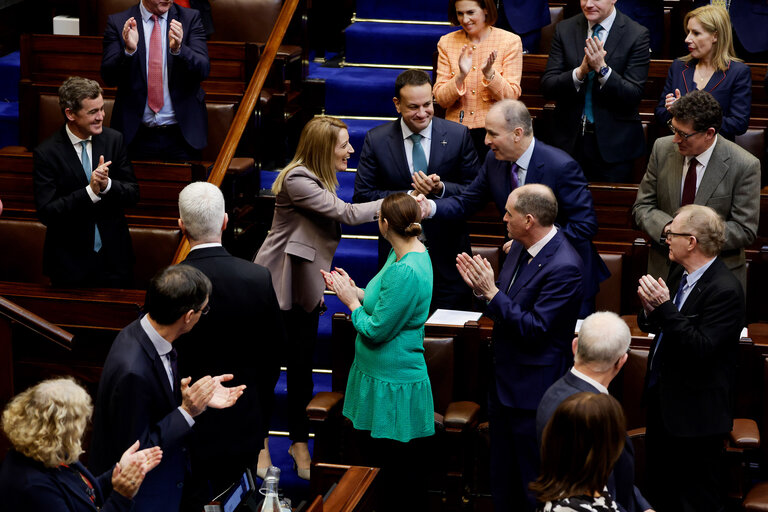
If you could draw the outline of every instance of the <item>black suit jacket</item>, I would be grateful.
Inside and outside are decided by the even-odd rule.
[[[659,342],[657,335],[649,355],[646,385],[650,374],[651,362],[661,365],[658,386],[662,419],[666,429],[672,435],[682,437],[706,436],[728,433],[732,429],[733,383],[740,333],[745,323],[745,301],[742,287],[734,275],[718,257],[704,273],[689,294],[680,312],[671,300],[663,303],[648,316],[643,311],[638,317],[638,325],[647,332],[663,333],[661,351],[653,358]],[[671,271],[667,283],[672,297],[676,293],[684,269],[676,264]]]
[[[227,409],[210,409],[197,418],[192,441],[193,465],[200,461],[228,459],[235,465],[244,461],[255,462],[267,434],[269,409],[273,400],[274,388],[280,373],[279,356],[287,342],[279,307],[269,271],[260,265],[232,256],[222,247],[210,247],[192,250],[183,263],[195,267],[204,273],[212,282],[212,292],[209,298],[210,310],[191,331],[178,340],[179,364],[181,375],[191,375],[194,380],[206,375],[234,374],[234,380],[226,385],[246,384],[247,388],[235,405]],[[220,468],[228,469],[240,475],[244,467]]]
[[[126,512],[133,509],[133,501],[112,490],[111,483],[112,467],[96,479],[79,461],[70,466],[81,473],[92,483],[95,496],[95,504],[86,493],[86,488],[79,476],[72,474],[66,468],[48,468],[41,463],[11,449],[0,467],[0,511],[5,512],[23,511],[28,512],[95,512],[98,505],[103,512]]]
[[[164,512],[178,510],[184,481],[188,466],[186,440],[191,428],[178,408],[180,404],[174,396],[160,356],[137,319],[123,329],[115,339],[104,364],[94,408],[89,467],[95,473],[99,474],[109,469],[136,440],[140,440],[140,449],[156,446],[162,447],[163,457],[159,465],[148,473],[135,498],[136,510]]]
[[[395,192],[407,192],[413,190],[411,174],[407,162],[400,119],[371,129],[366,135],[355,179],[354,203],[365,202],[381,199]],[[476,152],[466,127],[440,118],[432,118],[432,138],[428,172],[438,174],[445,187],[444,198],[459,195],[474,179],[480,166]],[[435,296],[443,292],[457,294],[468,294],[468,289],[456,270],[455,259],[457,254],[463,252],[471,253],[468,233],[464,219],[451,221],[431,220],[422,223],[435,275]],[[390,245],[380,237],[384,244],[380,246],[380,262],[386,259]]]
[[[136,204],[139,198],[139,189],[120,132],[105,127],[102,133],[92,137],[92,169],[98,166],[99,156],[103,155],[106,161],[113,161],[108,170],[112,183],[110,190],[96,203],[92,202],[85,188],[89,183],[76,151],[63,127],[39,146],[33,152],[34,172],[34,189],[37,212],[41,222],[47,226],[43,259],[43,272],[55,281],[76,282],[85,277],[89,270],[88,266],[92,260],[94,240],[94,226],[98,225],[102,243],[101,251],[109,270],[128,276],[132,274],[133,254],[131,240],[123,209]]]
[[[634,484],[634,447],[631,440],[627,436],[624,448],[609,477],[608,490],[621,508],[627,512],[643,512],[651,507]],[[567,398],[579,392],[585,392],[600,393],[598,389],[591,384],[569,371],[546,391],[537,410],[536,422],[537,439],[540,447],[544,428],[554,413],[557,407]]]
[[[609,163],[625,161],[642,156],[644,147],[644,138],[638,109],[647,77],[650,59],[648,30],[617,10],[615,20],[604,45],[607,54],[605,60],[612,71],[606,83],[601,88],[598,79],[593,80],[593,107],[596,137],[602,158]],[[573,155],[578,135],[581,131],[581,120],[584,108],[586,80],[578,90],[573,86],[572,71],[580,65],[584,57],[584,49],[589,23],[582,13],[560,22],[556,28],[545,72],[540,80],[545,97],[556,100],[553,126],[549,138],[552,144]]]
[[[127,10],[109,16],[103,40],[103,55],[101,67],[101,75],[107,85],[116,86],[117,90],[112,117],[111,126],[124,134],[126,141],[130,144],[137,132],[142,119],[147,100],[147,86],[146,47],[139,3]],[[168,12],[167,20],[179,20],[184,28],[180,53],[176,56],[168,52],[167,63],[168,87],[177,122],[187,143],[195,149],[203,149],[207,144],[207,113],[204,101],[205,93],[200,83],[207,78],[210,70],[205,30],[198,11],[173,5]],[[139,35],[137,50],[132,56],[126,55],[122,32],[124,24],[131,17],[136,18]]]

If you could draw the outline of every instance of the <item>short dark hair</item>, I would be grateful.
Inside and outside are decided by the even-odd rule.
[[[189,311],[200,311],[211,292],[212,287],[209,279],[199,270],[188,265],[176,265],[163,268],[152,278],[147,291],[144,309],[159,325],[171,325]]]
[[[544,502],[560,498],[586,494],[592,496],[596,493],[602,493],[610,474],[624,447],[626,423],[622,407],[616,399],[607,394],[583,392],[569,396],[559,405],[543,430],[541,449],[541,472],[539,478],[529,486],[536,493],[539,501]]]
[[[414,198],[403,192],[398,192],[388,196],[382,201],[381,208],[381,215],[382,219],[386,219],[390,229],[402,236],[407,237],[417,236],[421,234],[422,228],[420,223],[421,215],[419,206]]]
[[[472,0],[482,9],[486,11],[486,19],[485,21],[486,25],[490,26],[495,24],[498,18],[498,13],[494,0]],[[450,0],[448,10],[448,19],[452,25],[456,26],[460,25],[456,12],[456,8],[455,5],[458,0]]]
[[[553,225],[557,217],[558,207],[556,197],[550,188],[542,184],[527,184],[516,189],[517,193],[516,201],[513,208],[523,215],[531,215],[537,220],[538,224],[544,227],[549,227]]]
[[[699,132],[703,132],[713,127],[717,133],[720,129],[722,120],[722,109],[719,103],[710,93],[700,90],[695,90],[683,96],[674,102],[669,109],[671,116],[678,121],[687,122],[693,121],[693,129]]]
[[[400,99],[400,92],[402,88],[408,85],[413,86],[420,86],[426,84],[432,84],[429,76],[425,71],[417,69],[408,69],[399,74],[395,83],[395,97]]]
[[[79,111],[82,107],[82,101],[86,99],[96,99],[104,93],[97,81],[81,77],[69,77],[60,87],[58,91],[60,109],[64,115],[67,108],[70,109],[73,113]]]

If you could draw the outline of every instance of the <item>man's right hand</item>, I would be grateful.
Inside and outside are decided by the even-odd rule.
[[[109,165],[113,162],[109,161],[105,162],[102,154],[100,158],[98,167],[92,171],[91,178],[89,185],[94,193],[97,195],[101,194],[106,188],[109,182]]]
[[[125,23],[123,29],[123,38],[125,45],[125,50],[131,54],[135,52],[137,48],[139,36],[137,27],[137,23],[134,17],[130,17]]]

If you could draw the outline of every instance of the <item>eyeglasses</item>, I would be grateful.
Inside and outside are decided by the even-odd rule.
[[[661,234],[659,241],[661,244],[665,244],[667,240],[674,236],[691,237],[697,238],[693,234],[689,233],[679,233],[668,231]]]
[[[702,131],[696,131],[690,134],[683,132],[672,125],[672,121],[671,120],[667,122],[668,129],[669,128],[672,133],[677,135],[683,139],[683,140],[687,140],[691,137],[699,133],[702,133]]]
[[[201,313],[201,315],[206,315],[209,313],[210,309],[210,304],[208,303],[201,309],[196,310],[196,311]]]

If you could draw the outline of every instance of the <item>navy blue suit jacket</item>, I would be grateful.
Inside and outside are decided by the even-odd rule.
[[[92,483],[95,496],[95,504],[86,493],[84,484],[78,475],[70,474],[66,468],[50,468],[12,449],[7,454],[0,468],[0,511],[5,512],[23,511],[28,512],[95,512],[98,506],[102,512],[119,512],[132,510],[133,501],[112,490],[111,483],[112,467],[96,479],[79,461],[70,466],[80,472]],[[104,490],[109,494],[106,500]]]
[[[113,343],[105,362],[98,389],[93,418],[93,430],[89,466],[95,473],[105,472],[131,444],[139,440],[141,449],[159,445],[163,451],[162,462],[147,475],[135,499],[137,512],[153,511],[162,512],[178,510],[185,476],[188,466],[186,440],[191,428],[178,408],[180,404],[171,389],[167,373],[157,351],[137,319],[122,330]]]
[[[660,53],[662,49],[664,34],[664,4],[663,0],[617,0],[615,7],[635,21],[649,29],[650,35],[650,45],[653,52],[652,58],[661,58]]]
[[[751,72],[750,67],[741,62],[732,61],[726,71],[716,71],[703,90],[710,93],[718,102],[722,108],[723,118],[719,133],[732,141],[736,135],[744,134],[748,127],[751,108],[752,87]],[[682,95],[697,89],[694,79],[696,60],[685,62],[676,59],[670,67],[664,88],[655,111],[656,117],[661,125],[665,124],[672,118],[665,106],[665,98],[668,93],[674,93],[675,89],[679,89]]]
[[[625,512],[642,512],[648,509],[652,508],[634,484],[634,447],[631,440],[627,437],[623,450],[609,478],[608,489],[611,495],[615,497],[617,503]],[[536,420],[537,439],[540,447],[544,428],[558,406],[567,398],[579,392],[586,392],[599,393],[598,389],[569,371],[550,387],[544,395],[537,411]]]
[[[411,174],[407,162],[400,119],[372,128],[366,135],[355,179],[355,189],[353,200],[357,203],[378,200],[396,192],[407,192],[413,190]],[[457,123],[438,118],[432,118],[432,137],[428,173],[438,174],[445,187],[444,197],[452,197],[462,193],[477,175],[480,164],[467,128]],[[435,275],[436,291],[468,293],[468,289],[458,274],[455,265],[456,255],[462,252],[470,252],[469,236],[463,219],[454,219],[454,222],[432,221],[423,224]],[[389,245],[385,242],[380,246],[385,258],[389,251]]]
[[[596,138],[602,158],[609,163],[622,162],[642,156],[644,149],[644,139],[639,111],[650,62],[649,33],[647,29],[617,10],[615,21],[605,42],[606,62],[612,71],[605,84],[601,87],[598,80],[593,81],[593,106]],[[583,62],[588,23],[584,15],[580,13],[557,24],[545,72],[541,78],[542,91],[547,98],[556,100],[553,129],[549,135],[553,144],[573,155],[581,128],[585,100],[586,82],[576,91],[571,72]]]
[[[146,47],[139,3],[127,10],[109,16],[103,40],[103,57],[101,67],[102,78],[107,85],[118,87],[110,125],[123,133],[128,144],[133,140],[140,126],[147,100],[147,86]],[[168,86],[176,118],[185,141],[195,149],[203,149],[207,144],[207,114],[201,82],[208,76],[210,69],[205,31],[198,11],[173,5],[168,12],[167,21],[177,19],[183,25],[183,35],[180,53],[176,56],[168,52],[167,59]],[[130,56],[126,55],[122,32],[124,24],[131,16],[136,19],[139,38],[136,52]]]
[[[102,242],[101,254],[104,258],[110,271],[131,276],[134,259],[129,229],[124,214],[124,208],[137,204],[139,197],[139,187],[128,158],[122,135],[117,131],[104,127],[102,133],[92,137],[92,168],[96,169],[101,155],[107,161],[112,161],[109,172],[112,183],[110,190],[95,204],[85,189],[88,183],[81,161],[63,126],[60,130],[38,146],[33,152],[34,170],[34,189],[37,212],[40,221],[47,226],[43,257],[43,272],[55,281],[78,282],[91,271],[87,266],[92,259],[95,232],[94,225],[98,226]]]
[[[530,262],[522,267],[510,289],[510,284],[522,247],[518,242],[513,243],[500,273],[497,285],[499,291],[487,305],[486,314],[494,320],[493,339],[493,356],[498,397],[502,405],[519,409],[536,410],[544,393],[567,369],[572,363],[571,343],[582,298],[582,281],[583,265],[581,259],[562,233],[558,231],[555,235]]]
[[[596,295],[599,289],[599,283],[606,279],[610,274],[591,241],[599,228],[587,182],[578,163],[564,152],[536,139],[525,182],[545,184],[552,189],[558,202],[558,214],[556,223],[581,258],[584,264],[583,287],[585,299],[590,299]],[[507,199],[512,190],[510,175],[511,162],[497,160],[493,151],[489,151],[477,177],[461,194],[452,198],[436,201],[437,209],[434,219],[468,218],[492,200],[503,216]]]

